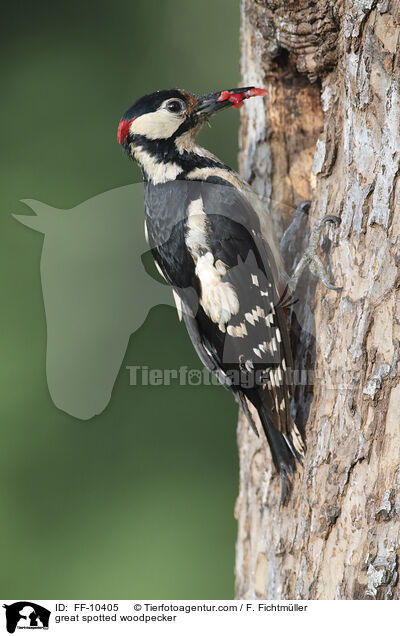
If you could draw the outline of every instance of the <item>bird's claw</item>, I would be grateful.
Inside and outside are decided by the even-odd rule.
[[[294,290],[303,271],[308,264],[312,273],[321,280],[322,283],[329,289],[337,291],[341,291],[342,287],[332,284],[329,280],[329,276],[326,270],[325,266],[316,252],[324,227],[328,223],[332,223],[336,225],[340,224],[340,217],[333,215],[325,215],[320,221],[315,224],[312,230],[309,244],[302,257],[297,265],[293,274],[289,282],[289,287]]]

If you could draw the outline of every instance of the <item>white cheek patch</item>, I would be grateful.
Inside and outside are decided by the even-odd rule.
[[[164,109],[162,109],[151,113],[147,113],[136,118],[132,123],[130,127],[130,133],[133,134],[142,135],[151,140],[162,139],[166,139],[172,136],[183,122],[183,118]]]

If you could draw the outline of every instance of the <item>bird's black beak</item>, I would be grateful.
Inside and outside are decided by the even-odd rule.
[[[224,90],[216,93],[204,95],[197,98],[197,103],[193,109],[192,113],[205,118],[229,106],[233,106],[235,108],[240,108],[243,104],[244,100],[254,96],[264,96],[268,94],[264,89],[252,87],[247,87],[245,88],[240,88]]]

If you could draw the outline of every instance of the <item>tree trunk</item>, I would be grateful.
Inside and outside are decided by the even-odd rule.
[[[400,0],[375,0],[242,0],[242,84],[264,86],[268,91],[264,112],[261,100],[251,100],[242,111],[240,170],[272,211],[279,235],[289,223],[295,207],[305,199],[312,199],[311,226],[326,213],[341,216],[341,226],[327,232],[332,242],[322,260],[329,262],[334,282],[344,288],[338,294],[303,276],[293,320],[303,328],[300,334],[294,330],[295,368],[309,373],[296,375],[295,414],[306,427],[307,449],[305,461],[293,478],[293,492],[287,506],[280,506],[280,485],[266,443],[255,436],[242,416],[239,421],[240,489],[236,510],[239,527],[236,570],[238,598],[309,599],[400,598],[398,559],[400,552],[400,393],[398,366],[400,332],[399,263],[400,197],[400,95],[399,84]]]

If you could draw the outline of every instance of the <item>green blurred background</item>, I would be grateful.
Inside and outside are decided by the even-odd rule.
[[[236,530],[233,513],[238,477],[235,425],[237,409],[230,395],[220,387],[131,387],[125,365],[147,365],[154,368],[202,368],[172,307],[154,308],[142,328],[132,336],[110,403],[104,413],[86,422],[77,420],[56,409],[49,397],[45,374],[46,329],[39,268],[43,237],[13,220],[10,212],[28,213],[20,199],[33,198],[67,209],[105,190],[139,180],[138,170],[122,153],[116,142],[116,128],[121,114],[138,97],[153,90],[178,86],[199,93],[232,87],[239,83],[239,2],[235,0],[204,0],[198,3],[185,0],[127,0],[91,2],[69,0],[65,3],[16,1],[3,8],[2,64],[1,257],[2,292],[1,331],[2,352],[1,379],[2,429],[0,455],[1,489],[1,568],[0,597],[4,599],[232,598]],[[235,168],[239,114],[232,110],[213,121],[213,129],[202,131],[201,142]]]

